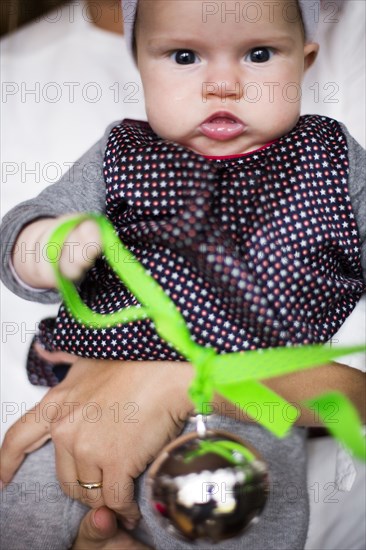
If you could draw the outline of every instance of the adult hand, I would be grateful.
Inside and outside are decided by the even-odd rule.
[[[86,514],[81,523],[77,537],[72,547],[72,550],[122,550],[149,550],[149,547],[136,540],[128,533],[118,527],[115,513],[105,507],[96,510],[92,510]]]
[[[14,424],[6,434],[1,453],[1,480],[5,483],[9,482],[27,454],[41,446],[47,439],[52,438],[56,451],[56,469],[60,484],[65,493],[94,508],[105,505],[122,516],[123,523],[128,528],[133,528],[139,517],[138,507],[134,499],[134,480],[158,454],[163,446],[180,432],[187,417],[193,408],[186,393],[193,376],[193,370],[190,364],[173,362],[118,362],[80,359],[72,365],[65,380],[49,391],[39,404]],[[84,482],[103,482],[103,489],[82,489],[77,482],[78,478]]]

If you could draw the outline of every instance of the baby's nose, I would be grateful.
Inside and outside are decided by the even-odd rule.
[[[227,65],[223,65],[207,72],[207,80],[203,83],[202,90],[203,98],[207,100],[210,96],[222,98],[220,100],[233,99],[238,101],[241,99],[243,91],[239,73],[234,67]]]

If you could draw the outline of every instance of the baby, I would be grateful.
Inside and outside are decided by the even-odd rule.
[[[253,14],[253,4],[237,3],[233,14],[226,3],[149,1],[139,3],[135,25],[126,17],[126,32],[142,78],[149,124],[125,121],[111,130],[103,160],[105,185],[91,187],[74,181],[72,196],[67,185],[56,185],[10,214],[12,236],[20,233],[13,254],[14,267],[21,280],[32,288],[54,288],[52,267],[41,257],[22,261],[21,249],[44,246],[61,213],[94,210],[105,211],[122,239],[171,296],[184,315],[199,344],[212,345],[222,352],[296,343],[327,342],[338,329],[357,303],[363,290],[360,260],[361,249],[356,218],[360,220],[356,171],[361,150],[337,122],[316,116],[299,118],[302,76],[315,59],[319,46],[310,40],[312,9],[308,2],[301,2],[301,14],[295,1],[269,5],[259,2]],[[98,336],[77,324],[62,307],[53,334],[53,342],[47,341],[47,329],[39,336],[44,345],[86,357],[163,360],[180,358],[178,354],[158,338],[151,322],[136,322],[132,328],[111,329]],[[91,308],[104,314],[137,302],[103,261],[98,261],[81,285],[81,295]],[[72,233],[61,260],[61,270],[71,278],[80,279],[98,253],[98,246],[88,247],[89,242],[99,243],[99,235],[92,222],[85,222]],[[29,363],[31,381],[54,384],[59,380],[54,371],[46,373]],[[10,281],[6,271],[4,279],[15,291],[34,299],[35,293]],[[135,14],[138,2],[125,2],[125,14]],[[55,292],[39,292],[38,300],[49,300]],[[50,204],[49,196],[57,196],[59,202]]]
[[[206,2],[199,0],[124,1],[125,33],[143,81],[148,123],[126,120],[108,129],[106,136],[78,164],[103,163],[104,180],[90,182],[77,170],[33,199],[15,208],[3,220],[3,239],[12,246],[12,264],[3,252],[4,282],[21,297],[44,302],[57,301],[53,271],[41,253],[23,260],[22,250],[43,250],[52,232],[68,214],[84,211],[104,212],[114,225],[118,235],[167,292],[183,314],[195,340],[220,352],[329,341],[349,315],[365,290],[365,218],[361,196],[363,151],[339,122],[318,116],[300,117],[301,83],[305,71],[315,60],[319,46],[313,41],[315,1]],[[150,320],[109,329],[91,330],[77,323],[62,305],[51,336],[46,329],[39,337],[46,347],[90,358],[134,360],[182,360],[178,353],[159,338]],[[105,314],[138,303],[98,254],[100,241],[96,225],[88,220],[71,233],[61,257],[61,272],[75,280],[83,279],[79,289],[82,299],[94,310]],[[306,499],[303,495],[293,507],[291,521],[277,500],[267,507],[263,522],[244,537],[251,548],[279,548],[303,548],[306,535]],[[279,478],[290,470],[289,455],[297,484],[305,489],[302,435],[295,429],[287,442],[287,451],[275,458],[273,438],[257,426],[251,426],[256,444],[270,463],[281,461]],[[55,385],[63,376],[30,365],[32,382]],[[150,523],[156,548],[168,548],[166,538]],[[186,548],[183,543],[174,542],[174,548]]]

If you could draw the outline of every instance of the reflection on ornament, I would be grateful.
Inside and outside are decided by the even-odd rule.
[[[180,437],[165,448],[150,469],[148,481],[153,509],[160,518],[164,527],[174,535],[193,540],[200,538],[215,542],[238,535],[251,524],[257,522],[267,500],[269,489],[267,466],[256,450],[231,434],[209,430],[202,435],[196,432]]]

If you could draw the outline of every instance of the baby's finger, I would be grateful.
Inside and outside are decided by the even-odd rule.
[[[87,270],[91,268],[97,258],[102,253],[100,235],[98,226],[94,221],[88,220],[82,223],[72,231],[63,248],[60,260],[60,269],[63,275],[75,281],[80,279]]]
[[[23,416],[14,424],[10,427],[5,436],[1,450],[1,466],[0,479],[5,484],[9,483],[27,454],[41,447],[50,437],[50,420],[42,414],[42,410],[41,402]]]

